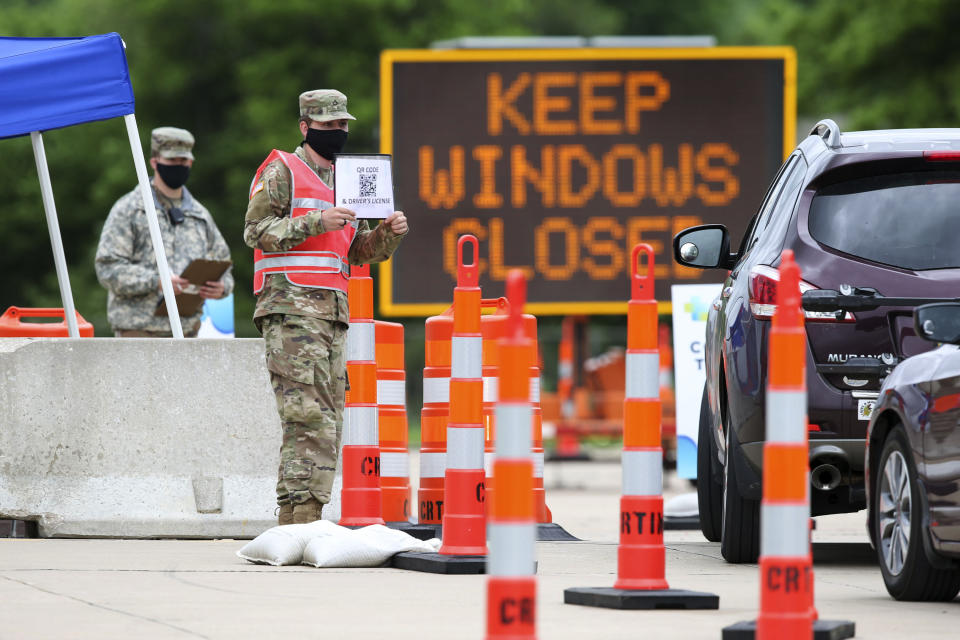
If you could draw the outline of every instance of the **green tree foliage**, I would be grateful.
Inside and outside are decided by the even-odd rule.
[[[291,149],[299,142],[296,96],[306,88],[337,87],[350,96],[350,109],[358,118],[348,146],[353,151],[377,150],[379,53],[386,48],[426,48],[432,41],[469,35],[592,34],[614,32],[620,13],[597,0],[491,0],[483,3],[454,0],[357,0],[341,3],[319,3],[314,0],[185,1],[179,0],[5,0],[0,7],[1,35],[38,37],[87,35],[116,31],[123,37],[136,99],[136,112],[143,146],[148,149],[150,128],[166,125],[185,127],[196,135],[196,161],[188,186],[211,211],[233,252],[236,280],[237,335],[253,335],[252,255],[241,239],[247,191],[253,172],[272,147]],[[106,294],[96,281],[92,262],[101,227],[112,203],[136,183],[123,121],[114,120],[47,132],[44,137],[77,310],[96,325],[97,335],[110,335],[105,315]],[[61,306],[29,138],[2,140],[0,191],[5,244],[0,275],[0,306]]]
[[[813,118],[839,116],[848,128],[950,127],[960,121],[960,85],[955,81],[960,73],[960,54],[952,43],[960,24],[960,2],[949,0],[745,0],[731,5],[727,21],[719,22],[724,44],[788,44],[796,47],[798,55],[798,112]]]
[[[699,0],[670,3],[650,0],[365,0],[323,3],[312,0],[201,0],[4,0],[0,5],[0,29],[5,36],[76,36],[116,31],[125,39],[142,140],[146,148],[151,127],[169,125],[188,128],[197,136],[196,160],[189,187],[210,210],[232,249],[237,280],[236,313],[238,335],[253,336],[252,255],[241,239],[247,187],[258,164],[272,147],[290,149],[299,142],[296,96],[305,89],[335,86],[350,96],[350,109],[358,118],[348,146],[353,152],[378,149],[379,53],[386,48],[424,48],[434,41],[473,35],[628,35],[716,34],[723,45],[792,44],[799,52],[799,112],[812,118],[843,115],[845,123],[856,127],[949,126],[958,120],[960,85],[956,84],[958,55],[949,38],[960,24],[960,3],[952,0],[731,0],[721,3]],[[77,309],[96,325],[97,335],[108,335],[104,291],[94,278],[93,259],[102,224],[112,203],[136,183],[123,122],[115,120],[48,132],[44,135]],[[0,277],[0,310],[8,305],[61,306],[29,138],[0,140],[0,215],[4,230]]]

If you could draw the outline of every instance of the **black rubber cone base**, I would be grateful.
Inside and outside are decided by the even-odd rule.
[[[664,515],[664,530],[700,530],[700,525],[699,516],[672,516]]]
[[[606,608],[636,610],[669,609],[719,609],[719,597],[715,594],[677,589],[651,590],[627,590],[611,588],[591,588],[569,588],[564,590],[564,603]]]
[[[0,519],[0,538],[38,538],[38,528],[36,521],[30,521],[6,519]]]
[[[831,620],[815,620],[814,625],[814,640],[840,640],[855,637],[855,623],[851,621]],[[756,621],[742,621],[722,629],[722,640],[753,640],[756,635]]]
[[[580,539],[567,532],[563,527],[555,523],[538,523],[537,528],[537,541],[580,541]]]
[[[434,538],[441,538],[441,525],[437,524],[416,524],[400,521],[402,522],[387,522],[386,526],[390,528],[400,530],[420,540],[428,540]]]
[[[479,574],[484,574],[486,569],[486,556],[475,556],[445,555],[437,553],[403,552],[393,556],[390,566],[394,568],[431,573],[454,575]]]

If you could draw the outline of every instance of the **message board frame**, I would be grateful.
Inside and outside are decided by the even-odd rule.
[[[380,62],[380,153],[394,155],[394,65],[398,63],[419,62],[549,62],[572,61],[763,60],[780,61],[783,65],[782,159],[787,158],[796,146],[796,51],[789,46],[759,46],[755,47],[534,49],[461,49],[445,50],[423,49],[398,49],[382,51]],[[380,314],[390,317],[425,317],[441,313],[449,307],[448,303],[415,303],[394,301],[393,258],[380,264],[378,273]],[[628,290],[625,285],[623,301],[528,302],[525,308],[530,313],[537,315],[621,315],[627,312]],[[671,302],[660,301],[657,308],[660,314],[670,314]],[[411,232],[416,233],[417,217],[411,216]],[[756,194],[757,205],[762,194]]]

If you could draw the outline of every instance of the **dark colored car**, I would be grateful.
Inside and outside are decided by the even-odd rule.
[[[921,306],[915,311],[915,326],[918,334],[930,340],[947,343],[935,350],[906,359],[885,379],[868,428],[866,457],[868,508],[868,529],[879,559],[882,574],[888,592],[898,600],[952,600],[960,590],[960,348],[960,304],[946,303]]]
[[[698,487],[701,529],[709,540],[721,542],[721,554],[730,562],[755,561],[759,551],[759,507],[765,423],[764,403],[767,363],[767,337],[775,307],[779,260],[784,249],[792,249],[801,272],[807,339],[807,379],[812,515],[851,512],[866,508],[863,457],[867,423],[883,379],[901,359],[931,348],[913,332],[912,305],[872,304],[876,297],[915,296],[937,299],[960,291],[960,130],[897,130],[842,133],[833,121],[823,120],[785,161],[735,252],[724,225],[710,224],[686,229],[673,238],[675,260],[690,267],[725,269],[729,273],[709,312],[705,344],[706,379],[701,410],[698,457]],[[860,301],[842,311],[837,300]]]

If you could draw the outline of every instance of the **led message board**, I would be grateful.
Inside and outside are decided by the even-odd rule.
[[[396,199],[409,218],[411,231],[393,258],[380,269],[380,309],[386,315],[433,315],[449,307],[455,282],[457,237],[470,232],[480,240],[480,271],[484,297],[500,297],[508,270],[520,267],[528,277],[529,312],[544,315],[625,313],[629,290],[630,249],[640,240],[654,246],[657,300],[669,300],[670,284],[723,281],[723,272],[686,269],[672,262],[670,243],[675,232],[699,223],[724,223],[737,243],[795,139],[795,54],[791,48],[744,48],[521,50],[387,50],[381,56],[381,152],[392,154]]]

